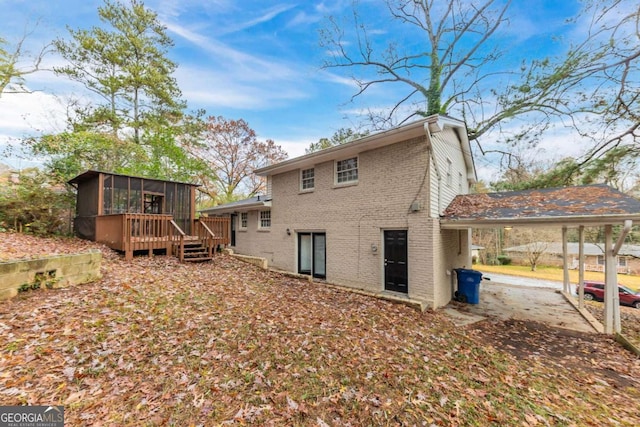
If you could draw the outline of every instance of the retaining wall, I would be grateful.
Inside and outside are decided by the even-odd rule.
[[[34,259],[0,262],[0,301],[13,297],[22,289],[26,290],[40,287],[57,288],[90,282],[100,278],[101,251],[93,249],[88,252],[76,254],[48,256]]]

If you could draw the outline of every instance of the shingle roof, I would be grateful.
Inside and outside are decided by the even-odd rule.
[[[200,184],[191,183],[171,180],[167,180],[155,178],[151,178],[134,175],[128,175],[117,173],[103,171],[97,170],[87,170],[66,182],[70,184],[76,184],[96,177],[100,174],[104,174],[109,175],[142,179],[148,181],[168,182],[173,183],[189,185],[199,187]]]
[[[640,219],[640,201],[606,185],[587,185],[580,186],[494,193],[460,195],[455,197],[442,215],[442,221],[451,225],[457,222],[494,223],[500,223],[519,222],[517,223],[552,221],[567,218],[583,218],[595,221],[599,219],[622,219],[626,218],[636,220]]]
[[[269,206],[268,203],[271,199],[264,195],[259,195],[253,197],[233,202],[227,203],[210,208],[200,210],[200,212],[205,213],[210,213],[214,214],[231,212],[236,210],[241,211],[245,210],[248,208],[255,208],[261,206]]]

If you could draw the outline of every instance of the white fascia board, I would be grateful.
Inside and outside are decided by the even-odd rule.
[[[259,202],[248,204],[229,206],[223,206],[200,210],[199,213],[212,214],[216,215],[218,214],[222,214],[238,212],[244,212],[254,210],[258,210],[266,208],[271,208],[273,202],[269,201]]]
[[[260,176],[266,176],[278,174],[298,169],[313,167],[313,165],[335,160],[340,160],[357,155],[363,152],[379,148],[399,142],[425,135],[425,131],[424,126],[426,122],[435,121],[438,116],[432,116],[395,128],[381,132],[347,143],[291,159],[272,165],[261,168],[255,170],[254,173]]]
[[[572,227],[576,227],[581,225],[588,226],[616,225],[623,224],[628,220],[640,221],[640,215],[626,215],[589,216],[540,217],[538,218],[502,218],[482,219],[450,220],[441,219],[440,224],[442,229],[492,228],[509,227],[521,227],[525,228],[542,227],[559,227],[563,226]]]

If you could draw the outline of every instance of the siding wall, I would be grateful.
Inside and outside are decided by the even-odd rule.
[[[469,191],[469,184],[467,178],[467,170],[459,141],[454,130],[446,127],[443,131],[435,133],[431,136],[434,156],[436,162],[437,172],[435,166],[431,171],[432,187],[431,202],[431,213],[432,217],[437,218],[453,199],[457,194],[467,194]],[[448,182],[448,159],[451,163],[451,183]],[[439,184],[438,180],[438,170],[441,181]],[[440,190],[437,189],[440,184]]]
[[[270,231],[257,231],[258,211],[250,212],[247,232],[236,228],[236,251],[243,254],[266,257],[271,267],[297,272],[297,232],[326,232],[326,279],[330,282],[377,292],[384,291],[384,254],[383,233],[385,229],[408,229],[408,265],[409,297],[426,302],[433,307],[445,305],[451,298],[451,268],[471,265],[468,233],[452,231],[440,231],[438,214],[431,209],[434,181],[430,172],[431,157],[424,137],[361,153],[358,157],[358,184],[341,186],[334,184],[334,161],[315,164],[315,187],[313,191],[300,192],[300,170],[279,174],[272,177],[272,225]],[[448,156],[452,161],[454,171],[462,171],[465,178],[464,189],[468,188],[461,150],[441,138],[456,138],[452,131],[445,130],[433,144],[446,144],[434,157],[439,160]],[[457,187],[444,190],[443,209],[457,193]],[[422,209],[413,213],[410,208],[415,201]]]

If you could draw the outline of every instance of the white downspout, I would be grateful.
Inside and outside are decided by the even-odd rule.
[[[563,225],[562,230],[562,240],[563,262],[563,291],[568,294],[570,294],[570,285],[568,265],[568,254],[567,231],[567,227]]]
[[[442,191],[442,177],[439,170],[438,164],[435,157],[433,146],[431,138],[431,132],[429,128],[429,123],[425,123],[424,128],[426,136],[428,143],[428,147],[430,155],[431,160],[433,163],[434,168],[438,182],[437,191],[437,214],[440,215],[442,211],[441,207]]]
[[[579,288],[578,292],[579,298],[579,308],[584,310],[584,281],[585,265],[584,242],[584,226],[580,224],[579,229],[579,282],[578,286]]]

